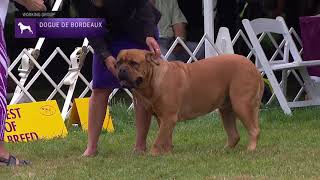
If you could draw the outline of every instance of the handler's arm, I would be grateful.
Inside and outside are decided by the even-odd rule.
[[[89,38],[90,45],[91,45],[95,52],[95,54],[97,54],[103,59],[105,59],[109,57],[110,56],[112,56],[108,49],[108,45],[104,39],[105,38]]]
[[[141,43],[145,43],[146,38],[149,37],[154,37],[156,38],[158,36],[157,31],[157,23],[159,22],[161,15],[160,13],[153,5],[149,0],[123,0],[127,2],[126,13],[126,19],[124,19],[120,22],[122,26],[124,31],[135,41]]]
[[[107,47],[108,47],[107,44],[103,38],[94,38],[89,40],[91,45],[93,48],[95,52],[95,54],[98,54],[104,62],[110,72],[114,75],[116,75],[116,73],[115,64],[116,60],[109,51]]]
[[[115,65],[116,60],[112,55],[108,49],[108,45],[104,38],[90,38],[89,40],[90,44],[93,48],[95,52],[95,54],[98,54],[104,62],[104,63],[107,67],[110,72],[114,75],[116,74]]]
[[[157,39],[159,31],[158,33],[157,25],[161,17],[161,13],[157,10],[151,2],[147,1],[144,7],[141,8],[143,8],[142,16],[144,22],[143,31],[144,34],[142,39],[143,39],[144,42],[147,37],[153,37]]]
[[[91,45],[95,52],[95,54],[97,54],[104,60],[105,60],[109,57],[112,56],[108,49],[108,44],[104,38],[105,37],[97,37],[93,38],[88,38]],[[101,10],[98,8],[103,8],[103,1],[99,0],[93,0],[92,3],[93,3],[89,8],[88,12],[87,12],[88,17],[96,18],[99,17],[99,13],[97,13]]]
[[[128,20],[126,24],[128,32],[133,37],[135,41],[139,42],[142,44],[147,44],[150,50],[155,53],[159,55],[160,55],[160,48],[156,40],[154,40],[158,38],[158,32],[157,25],[161,17],[160,13],[153,5],[149,0],[135,0],[139,3],[136,3],[136,10],[132,16]]]
[[[13,0],[23,6],[29,11],[46,11],[47,9],[45,5],[44,6],[44,1],[42,0]]]

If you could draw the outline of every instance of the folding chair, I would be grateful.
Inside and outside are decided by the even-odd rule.
[[[253,47],[254,54],[256,58],[256,64],[258,68],[261,72],[264,72],[270,82],[271,85],[280,105],[283,110],[285,114],[291,114],[292,112],[290,108],[297,107],[302,107],[316,105],[320,105],[320,87],[315,83],[311,79],[307,71],[306,67],[320,65],[320,60],[303,61],[292,37],[291,36],[283,18],[278,16],[276,19],[271,19],[261,18],[250,21],[245,18],[242,22],[245,29]],[[268,34],[273,33],[278,34],[283,36],[285,44],[284,45],[283,59],[277,60],[269,61],[257,37],[258,35],[264,33]],[[290,72],[295,73],[296,77],[306,92],[310,100],[306,100],[298,101],[288,102],[286,96],[286,91],[287,77]],[[273,71],[282,71],[282,86],[278,81]],[[300,77],[296,73],[297,70],[302,78],[302,83]],[[292,57],[292,62],[289,61],[291,55]]]
[[[229,30],[227,27],[220,27],[219,30],[216,41],[216,47],[224,54],[234,54],[234,51],[232,42]]]

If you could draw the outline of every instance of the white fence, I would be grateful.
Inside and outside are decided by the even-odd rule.
[[[64,104],[62,110],[62,115],[64,119],[68,116],[74,98],[81,98],[86,96],[92,90],[91,81],[85,78],[81,71],[82,66],[86,58],[88,53],[93,53],[93,49],[89,46],[89,42],[85,39],[81,47],[77,47],[69,57],[68,57],[59,46],[54,50],[46,61],[40,65],[37,59],[40,54],[38,49],[24,49],[12,63],[9,68],[9,76],[14,81],[17,86],[11,100],[10,104],[14,104],[24,102],[37,101],[36,97],[30,93],[30,89],[38,79],[40,75],[44,76],[54,89],[47,98],[46,100],[50,100],[54,98],[56,94],[60,95],[64,100]],[[180,43],[190,56],[187,62],[188,63],[199,60],[195,57],[201,46],[203,46],[206,40],[207,40],[216,54],[229,53],[234,53],[235,45],[242,40],[242,49],[247,49],[248,54],[244,55],[254,60],[254,51],[248,39],[241,29],[231,41],[231,39],[227,28],[221,28],[218,34],[216,44],[205,34],[204,34],[193,53],[179,36],[173,43],[163,58],[166,59],[173,51],[175,47]],[[59,82],[60,83],[55,83],[50,75],[46,71],[53,59],[58,56],[62,57],[58,59],[65,61],[65,66],[69,67],[69,70]],[[271,34],[265,33],[260,36],[260,41],[265,38],[269,38],[269,43],[271,43],[275,50],[272,55],[270,60],[274,60],[278,55],[283,56],[284,54],[282,49],[284,45],[284,40],[277,41]],[[294,72],[290,72],[296,77],[301,86],[301,87],[294,99],[294,100],[298,100],[303,91],[303,83],[298,74]],[[79,96],[75,97],[74,92],[79,82],[85,83],[85,88]],[[290,32],[296,39],[301,48],[301,41],[294,29],[290,28]],[[115,94],[119,92],[119,89],[115,89],[110,96],[109,101],[113,98]],[[19,73],[17,78],[12,72],[17,66]],[[125,91],[132,100],[132,94],[126,88]],[[67,92],[63,92],[62,88],[64,86],[68,87]],[[274,98],[273,94],[267,104],[270,104]],[[36,71],[32,78],[29,76],[32,71]],[[129,109],[132,109],[133,104],[130,105]],[[37,87],[40,89],[45,87]],[[300,50],[302,53],[302,48]]]
[[[54,89],[45,100],[51,100],[58,94],[63,98],[64,102],[62,110],[62,116],[65,120],[68,115],[72,106],[72,100],[75,98],[81,98],[86,96],[92,89],[91,80],[86,79],[81,72],[81,70],[88,53],[94,53],[93,49],[89,46],[89,42],[85,38],[81,47],[76,47],[69,57],[65,54],[61,48],[57,47],[51,54],[48,59],[46,59],[42,65],[37,60],[40,55],[40,48],[36,49],[23,49],[11,64],[9,68],[9,77],[13,80],[16,85],[16,88],[9,104],[14,104],[26,102],[35,102],[38,100],[35,95],[31,95],[30,89],[41,75],[43,75],[47,81],[51,84]],[[186,50],[190,56],[188,63],[190,63],[197,60],[195,56],[206,39],[218,55],[222,53],[208,37],[205,33],[194,52],[191,52],[183,41],[179,38],[176,39],[172,46],[164,57],[165,60],[170,55],[176,45],[180,43]],[[57,84],[53,79],[53,75],[49,75],[46,71],[53,59],[59,60],[57,58],[65,62],[65,67],[69,67],[68,71]],[[80,95],[76,97],[74,94],[77,85],[81,80],[86,86]],[[115,94],[119,92],[119,89],[115,89],[110,96],[109,101],[113,98]],[[125,89],[125,91],[132,100],[133,97],[129,90]],[[13,70],[18,68],[18,75],[14,75]],[[62,88],[64,86],[68,87],[67,92],[63,92]],[[35,87],[38,89],[48,89],[48,87]],[[33,70],[37,72],[31,77],[30,75]],[[130,110],[133,106],[133,102],[129,108]]]
[[[17,85],[10,103],[11,104],[34,101],[39,100],[30,93],[30,89],[36,82],[40,75],[44,76],[54,89],[45,100],[52,100],[56,95],[60,95],[63,99],[62,118],[66,119],[72,106],[72,100],[77,97],[81,98],[86,96],[92,90],[91,81],[85,78],[81,71],[83,65],[88,53],[94,53],[93,49],[91,48],[87,39],[84,39],[82,46],[76,48],[69,57],[65,54],[61,48],[57,47],[45,61],[41,66],[37,60],[39,56],[41,56],[40,50],[45,40],[44,38],[40,38],[35,48],[23,49],[22,51],[12,63],[9,68],[9,76],[13,81]],[[167,59],[177,45],[181,44],[190,57],[186,63],[190,63],[197,60],[196,55],[200,49],[200,47],[206,44],[206,55],[218,55],[224,53],[234,53],[234,49],[238,49],[237,43],[241,43],[241,50],[246,50],[248,54],[243,54],[254,61],[254,55],[255,53],[248,39],[243,31],[240,29],[233,39],[230,36],[227,28],[220,28],[217,38],[216,43],[212,42],[213,36],[213,16],[210,8],[205,8],[205,12],[210,11],[210,16],[205,16],[206,23],[205,32],[193,53],[179,36],[173,43],[163,58],[163,59]],[[68,71],[57,84],[50,75],[46,71],[51,62],[59,55],[65,63],[65,67],[69,67]],[[283,48],[285,44],[284,40],[275,39],[270,33],[262,33],[259,39],[261,41],[268,37],[268,42],[275,50],[271,54],[270,60],[273,61],[278,56],[284,57]],[[293,74],[301,87],[294,98],[296,102],[301,96],[303,92],[303,82],[299,76],[295,71],[290,71],[288,75]],[[290,28],[290,32],[300,46],[300,54],[303,50],[301,40],[294,29]],[[80,95],[75,95],[75,90],[80,82],[84,83],[85,87]],[[62,1],[56,0],[53,11],[57,11]],[[119,92],[119,89],[115,89],[110,96],[109,101]],[[13,70],[18,67],[19,75],[13,75]],[[125,91],[132,100],[133,97],[129,90],[125,89]],[[206,5],[211,7],[211,0],[205,0]],[[271,103],[275,96],[273,93],[267,104]],[[33,77],[29,77],[32,71],[36,71]],[[64,86],[68,88],[66,92],[62,90]],[[133,102],[129,108],[130,110],[133,106]],[[206,33],[212,33],[210,36]],[[45,87],[36,87],[40,89]]]

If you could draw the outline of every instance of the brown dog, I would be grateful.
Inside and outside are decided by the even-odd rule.
[[[177,62],[169,62],[156,58],[151,52],[140,50],[132,49],[130,50],[123,50],[119,54],[116,66],[119,80],[122,86],[128,88],[132,88],[135,98],[143,103],[148,111],[152,112],[157,118],[160,130],[152,148],[150,152],[154,155],[171,152],[172,150],[172,136],[175,125],[177,121],[186,120],[211,112],[218,108],[222,118],[223,124],[228,136],[226,147],[234,148],[240,139],[236,126],[236,117],[240,119],[248,131],[250,141],[248,146],[248,150],[255,150],[260,131],[259,127],[258,118],[259,108],[264,88],[264,84],[260,74],[252,62],[240,55],[223,55],[202,60],[194,63],[188,64]]]

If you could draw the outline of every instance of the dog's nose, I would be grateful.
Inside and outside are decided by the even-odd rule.
[[[121,68],[119,71],[119,73],[126,73],[128,71],[124,68]]]
[[[118,78],[121,80],[127,80],[128,78],[128,73],[126,69],[125,68],[121,68],[120,70],[119,68]]]

